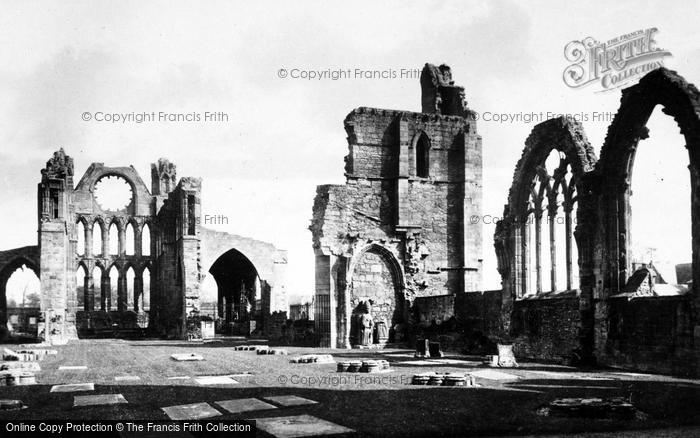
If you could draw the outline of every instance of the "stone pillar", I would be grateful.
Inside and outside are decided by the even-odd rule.
[[[409,184],[408,180],[410,171],[409,167],[409,149],[410,141],[407,121],[403,119],[399,123],[399,143],[398,166],[398,175],[396,181],[396,197],[397,213],[396,224],[399,226],[411,226],[411,210],[408,201]],[[415,155],[415,147],[411,150]]]
[[[84,309],[86,312],[90,312],[94,310],[94,280],[92,275],[92,271],[89,271],[84,278]]]
[[[92,228],[87,226],[84,226],[84,230],[85,236],[84,240],[85,246],[84,253],[87,257],[91,257],[93,256],[92,252],[93,242],[93,235]]]
[[[118,280],[118,289],[117,287],[118,295],[117,309],[119,312],[123,312],[127,310],[127,284],[126,273],[120,270]],[[121,250],[121,239],[120,237],[120,252]]]
[[[531,257],[530,238],[532,225],[529,221],[529,216],[527,216],[520,228],[522,229],[521,244],[522,256],[522,260],[521,286],[518,290],[520,293],[520,297],[526,295],[531,287],[532,279],[530,274],[532,261]]]
[[[110,226],[106,225],[101,227],[102,235],[102,256],[105,257],[109,256],[109,250],[110,246],[109,237],[109,227]]]
[[[101,292],[100,305],[102,311],[109,311],[111,307],[111,283],[108,271],[105,271],[102,276]]]
[[[593,194],[595,180],[590,177],[577,182],[578,208],[576,214],[576,220],[575,234],[579,259],[574,267],[579,270],[579,281],[580,295],[579,308],[581,323],[579,334],[582,362],[595,363],[595,345],[596,341],[595,332],[596,327],[595,302],[597,288],[596,263],[594,259],[596,255],[595,245],[605,244],[600,234],[604,219],[598,218],[597,213],[601,199],[598,195]],[[597,263],[599,269],[604,262],[600,259]]]
[[[140,306],[140,300],[143,294],[143,276],[142,278],[143,273],[139,273],[141,274],[135,276],[134,280],[134,284],[133,309],[136,313],[138,313],[143,310]]]
[[[567,202],[564,207],[565,215],[565,239],[566,249],[565,247],[566,255],[566,286],[567,290],[572,290],[573,285],[572,280],[573,273],[572,248],[573,235],[572,232],[572,206],[570,202]]]
[[[118,253],[119,257],[124,257],[126,254],[126,226],[123,226],[118,228]]]
[[[550,254],[551,262],[550,276],[551,280],[551,288],[552,292],[557,291],[557,277],[556,254],[556,220],[557,208],[550,208],[549,215],[548,214],[549,226]]]
[[[535,213],[535,243],[536,285],[536,292],[538,293],[542,292],[542,277],[541,254],[541,230],[542,212],[540,208],[536,206],[537,209]]]
[[[134,254],[137,256],[142,256],[142,230],[138,226],[134,226],[134,240],[135,238],[134,247]]]
[[[332,263],[335,263],[335,257],[316,253],[315,273],[316,293],[315,323],[319,346],[327,348],[336,348],[336,319],[335,315],[336,311],[334,304],[335,300],[334,293],[334,279],[331,272]]]

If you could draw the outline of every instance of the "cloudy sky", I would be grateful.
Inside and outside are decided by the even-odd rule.
[[[343,157],[348,149],[342,120],[354,107],[363,106],[420,111],[420,86],[416,78],[309,80],[277,77],[279,69],[325,70],[330,69],[395,70],[421,68],[425,62],[450,64],[456,83],[465,86],[470,107],[479,112],[542,112],[569,113],[617,111],[620,93],[568,88],[562,80],[565,44],[590,36],[603,41],[641,29],[657,27],[656,44],[674,54],[664,62],[694,83],[700,82],[700,42],[697,29],[700,5],[686,2],[520,2],[501,1],[405,2],[241,2],[3,2],[0,17],[0,145],[0,184],[2,199],[0,250],[36,243],[36,185],[46,160],[61,146],[74,158],[77,179],[92,161],[114,166],[133,164],[150,186],[150,164],[163,155],[178,165],[178,175],[203,177],[203,213],[228,216],[229,224],[213,228],[265,240],[289,251],[289,284],[292,294],[313,293],[313,255],[308,227],[316,184],[343,183]],[[689,194],[686,151],[673,121],[654,115],[650,125],[652,139],[644,142],[636,164],[640,174],[635,174],[635,238],[680,262],[690,260]],[[484,147],[484,214],[500,216],[514,167],[533,123],[500,123],[483,121],[478,124]],[[81,113],[152,113],[226,112],[229,122],[115,123],[82,120]],[[499,288],[492,243],[493,224],[487,224],[484,231],[485,289]],[[583,122],[589,138],[599,153],[608,122]]]

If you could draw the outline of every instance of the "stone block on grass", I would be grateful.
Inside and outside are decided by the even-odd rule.
[[[202,356],[194,353],[177,353],[171,355],[171,358],[176,361],[203,361],[204,359]]]

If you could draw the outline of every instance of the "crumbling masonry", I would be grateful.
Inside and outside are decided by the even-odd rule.
[[[500,333],[511,335],[519,356],[543,359],[560,359],[568,357],[580,362],[593,362],[639,370],[700,376],[700,289],[696,286],[700,278],[700,92],[676,73],[662,68],[649,73],[634,86],[623,90],[620,108],[609,129],[598,161],[579,123],[565,119],[550,120],[536,126],[527,140],[523,154],[517,165],[503,220],[497,226],[495,244],[503,286],[500,302]],[[657,104],[677,122],[689,153],[692,223],[692,282],[688,291],[668,296],[657,296],[643,286],[637,294],[628,293],[645,273],[634,274],[630,255],[631,179],[635,154],[639,141],[649,136],[646,123]],[[548,233],[545,218],[561,213],[564,209],[566,228],[563,241]],[[556,284],[556,254],[564,250],[567,275],[567,284]],[[560,161],[552,173],[547,172],[545,161],[553,149],[559,153]],[[573,229],[571,213],[576,202],[576,225]],[[579,277],[580,285],[571,284],[572,272]],[[549,258],[550,271],[546,273],[543,262]],[[541,250],[542,245],[551,249],[548,254]],[[572,258],[572,249],[577,249],[578,257]]]
[[[359,343],[354,326],[357,313],[370,311],[375,322],[383,322],[388,328],[388,340],[377,339],[375,343],[401,341],[411,325],[416,323],[412,310],[413,301],[420,297],[453,296],[468,291],[480,290],[482,274],[482,231],[480,223],[465,226],[465,218],[481,215],[482,195],[482,161],[481,142],[472,113],[466,106],[463,88],[454,85],[449,67],[426,64],[421,76],[422,113],[360,107],[352,111],[345,119],[349,148],[345,167],[346,185],[319,185],[314,204],[311,228],[316,259],[316,283],[315,320],[321,346],[346,348]]]
[[[41,290],[41,311],[44,318],[43,338],[58,343],[101,329],[120,331],[147,326],[150,334],[183,339],[198,335],[197,318],[202,312],[200,297],[208,276],[214,297],[213,314],[221,318],[224,327],[245,324],[245,332],[265,329],[271,312],[287,310],[285,285],[286,253],[265,242],[207,229],[201,225],[201,179],[188,177],[177,180],[176,166],[164,158],[152,165],[150,192],[133,167],[107,167],[100,163],[92,163],[75,187],[73,161],[61,148],[46,164],[38,188],[39,245],[0,252],[0,295],[3,299],[0,317],[6,323],[5,287],[10,274],[23,263],[38,273]],[[130,193],[125,206],[110,210],[102,205],[94,192],[101,181],[115,178],[128,185]],[[84,284],[76,285],[78,271],[84,274]],[[150,278],[150,288],[144,287],[144,278]]]

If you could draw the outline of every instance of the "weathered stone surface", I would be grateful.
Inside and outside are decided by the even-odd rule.
[[[248,398],[244,399],[238,399],[221,401],[217,401],[216,404],[220,406],[227,411],[234,414],[253,411],[262,410],[277,409],[277,407],[275,406],[255,398]]]
[[[416,298],[443,295],[455,295],[481,289],[481,221],[465,224],[465,217],[480,216],[482,200],[482,170],[481,139],[476,130],[476,124],[461,101],[448,103],[444,100],[449,91],[463,92],[463,88],[452,85],[448,66],[427,66],[421,81],[424,88],[424,114],[362,107],[354,110],[345,119],[349,150],[346,160],[346,185],[318,186],[311,227],[316,258],[316,323],[322,346],[345,347],[361,343],[358,337],[357,315],[369,312],[374,323],[381,321],[388,329],[388,342],[401,341],[408,330],[410,310]]]
[[[74,407],[86,406],[105,405],[123,404],[127,404],[128,402],[123,396],[122,394],[101,394],[99,395],[77,396],[74,397]]]
[[[222,415],[219,411],[215,409],[207,403],[195,403],[193,404],[173,406],[161,408],[171,420],[195,420],[209,418]]]
[[[177,178],[176,166],[162,157],[151,169],[151,193],[133,166],[112,167],[93,162],[75,185],[73,159],[60,148],[46,164],[38,190],[39,245],[0,252],[0,287],[4,288],[8,278],[19,266],[26,265],[39,276],[41,288],[41,309],[13,309],[13,314],[38,320],[29,327],[50,344],[64,344],[80,334],[110,335],[122,331],[131,336],[141,335],[146,327],[155,335],[181,339],[202,338],[199,316],[205,312],[214,317],[221,316],[228,322],[242,318],[245,307],[241,294],[254,304],[261,295],[262,305],[259,324],[249,320],[247,326],[264,330],[271,311],[286,310],[287,302],[285,288],[286,252],[275,248],[272,244],[204,228],[201,207],[201,179],[190,177]],[[117,178],[125,184],[125,206],[103,206],[98,195],[101,183]],[[202,308],[199,295],[207,275],[213,276],[221,292],[216,304]],[[233,251],[246,261],[244,276],[247,282],[242,285],[240,276],[225,274],[242,271],[241,265],[223,256]],[[4,289],[0,291],[0,323],[4,325],[8,319]],[[144,290],[146,275],[150,280],[150,290]],[[78,285],[75,278],[81,274],[85,280]],[[133,272],[133,284],[126,283]],[[133,252],[127,253],[128,246],[133,246]]]
[[[284,407],[316,404],[319,402],[312,400],[297,396],[293,395],[281,395],[279,396],[273,396],[265,397],[265,400],[267,400]]]
[[[89,391],[94,391],[94,383],[77,383],[75,384],[68,384],[56,385],[52,386],[50,392],[66,392]]]
[[[254,419],[258,428],[267,433],[278,438],[286,438],[316,436],[324,436],[340,434],[352,434],[355,430],[309,415],[300,415],[295,416],[264,418],[258,418]]]
[[[470,312],[485,315],[479,328],[496,337],[513,337],[518,356],[542,359],[557,359],[567,362],[593,362],[642,370],[698,376],[700,372],[700,337],[694,335],[699,320],[700,290],[695,286],[700,280],[700,265],[694,261],[690,268],[692,285],[689,292],[670,296],[656,296],[652,285],[647,285],[645,295],[628,301],[629,281],[636,282],[630,258],[630,224],[633,216],[630,207],[632,162],[639,142],[649,136],[646,124],[655,106],[662,105],[665,113],[675,119],[690,151],[691,212],[700,209],[700,112],[700,92],[675,72],[661,68],[648,73],[635,85],[623,90],[620,107],[610,126],[598,161],[579,123],[564,117],[546,121],[536,126],[528,138],[521,159],[517,164],[503,219],[497,225],[494,240],[503,287],[499,300],[475,302]],[[532,251],[525,225],[534,205],[538,205],[538,199],[532,199],[532,187],[544,176],[542,166],[553,148],[562,154],[562,161],[570,166],[573,176],[568,185],[576,194],[575,230],[567,229],[568,242],[577,248],[578,260],[567,260],[567,276],[573,269],[577,271],[580,283],[551,291],[540,284],[544,274],[528,254]],[[691,237],[694,255],[700,248],[700,221],[693,216]],[[551,254],[553,267],[556,251],[571,251],[557,240]],[[537,289],[531,297],[533,280],[528,274],[534,271],[538,273]],[[571,208],[574,197],[563,201]],[[500,316],[494,317],[493,307],[499,308]],[[551,194],[548,205],[557,205]],[[554,239],[543,232],[540,239]],[[467,318],[471,313],[457,312]],[[552,207],[544,215],[556,212]]]

